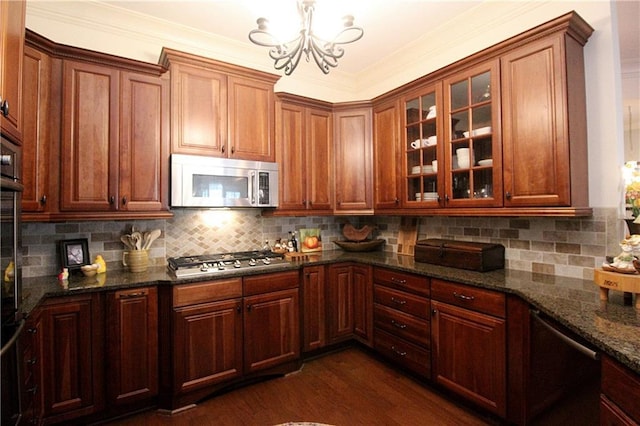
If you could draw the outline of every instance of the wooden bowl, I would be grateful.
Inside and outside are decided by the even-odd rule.
[[[353,252],[363,252],[374,251],[386,241],[382,239],[376,239],[374,240],[368,240],[355,242],[353,241],[334,241],[334,243],[346,251]]]

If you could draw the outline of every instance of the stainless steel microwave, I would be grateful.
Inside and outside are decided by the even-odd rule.
[[[200,207],[204,208],[217,207],[278,207],[278,163],[219,158],[193,155],[171,154],[171,207]]]

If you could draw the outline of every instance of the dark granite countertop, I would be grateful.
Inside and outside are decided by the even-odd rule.
[[[225,277],[242,276],[297,269],[306,265],[353,261],[457,282],[517,295],[529,303],[536,309],[550,317],[590,343],[602,352],[606,353],[640,374],[640,311],[631,306],[624,305],[621,292],[610,292],[609,302],[600,302],[598,292],[599,288],[593,281],[510,270],[501,270],[486,272],[476,272],[416,262],[412,256],[390,254],[382,252],[362,253],[352,253],[336,250],[311,255],[306,261],[264,268],[259,267],[249,270],[227,270],[203,276],[178,279],[163,268],[153,268],[144,273],[131,273],[123,271],[112,271],[92,277],[71,276],[66,286],[51,276],[24,279],[24,311],[29,312],[44,298],[98,291],[107,291],[149,285],[175,285]]]

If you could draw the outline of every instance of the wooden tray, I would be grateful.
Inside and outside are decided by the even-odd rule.
[[[375,250],[386,241],[383,239],[374,239],[376,240],[357,241],[359,242],[351,241],[334,241],[334,243],[346,251],[355,252],[366,252]]]
[[[632,293],[636,294],[635,308],[640,310],[640,275],[636,274],[624,274],[606,271],[601,269],[596,269],[594,272],[594,281],[600,288],[600,300],[607,301],[608,299],[609,290],[613,290]]]

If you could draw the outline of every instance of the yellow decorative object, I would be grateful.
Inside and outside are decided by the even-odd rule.
[[[94,261],[95,264],[98,264],[97,272],[98,274],[105,273],[106,271],[106,263],[102,256],[101,255],[97,255]]]
[[[4,281],[7,282],[11,281],[13,278],[15,273],[15,269],[14,262],[12,261],[11,260],[4,272]]]

